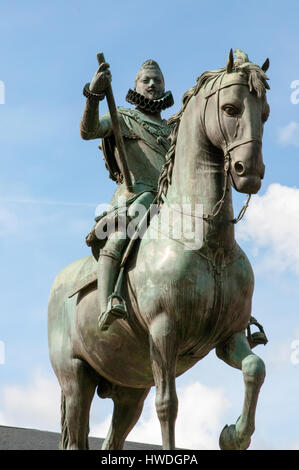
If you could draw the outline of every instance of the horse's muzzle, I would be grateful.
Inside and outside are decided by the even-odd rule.
[[[248,194],[256,194],[259,190],[261,186],[261,181],[264,177],[265,170],[265,166],[263,162],[261,148],[257,143],[251,143],[238,150],[232,151],[231,156],[230,174],[232,184],[237,191]]]
[[[234,188],[239,192],[247,194],[256,194],[259,190],[261,187],[261,177],[253,175],[240,176],[234,175],[231,172],[231,182]]]

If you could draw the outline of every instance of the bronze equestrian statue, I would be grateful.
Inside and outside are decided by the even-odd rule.
[[[58,274],[52,287],[49,304],[49,345],[51,361],[61,387],[62,434],[61,449],[88,449],[89,417],[90,407],[96,389],[99,396],[113,398],[114,410],[110,428],[102,449],[122,449],[126,438],[140,416],[145,399],[152,385],[156,387],[156,410],[161,425],[163,449],[175,449],[175,423],[178,406],[175,379],[186,371],[215,348],[218,357],[231,366],[242,370],[245,387],[244,406],[236,424],[223,427],[219,442],[221,449],[247,449],[254,431],[255,413],[260,388],[265,378],[265,363],[251,351],[257,343],[266,342],[266,338],[256,341],[250,331],[252,297],[254,285],[253,271],[248,259],[235,240],[234,226],[241,216],[234,218],[232,202],[232,189],[250,195],[259,192],[265,169],[262,157],[263,128],[269,114],[269,107],[266,99],[268,59],[261,67],[249,61],[248,56],[237,49],[235,60],[231,50],[226,66],[218,70],[204,72],[193,87],[184,94],[182,110],[171,118],[168,124],[172,126],[171,143],[159,180],[157,201],[160,208],[126,260],[120,296],[126,301],[126,316],[110,323],[108,329],[98,328],[100,278],[97,283],[97,262],[93,256],[74,261]],[[161,221],[171,206],[183,214],[186,203],[192,208],[199,204],[203,207],[201,221],[203,230],[201,246],[191,250],[183,234],[180,239],[171,236],[155,237],[146,236],[155,220]],[[134,171],[129,163],[129,169],[135,182]],[[200,217],[191,211],[191,218]]]

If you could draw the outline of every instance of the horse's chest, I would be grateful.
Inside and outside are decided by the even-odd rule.
[[[228,260],[224,258],[214,259],[202,259],[198,260],[194,257],[192,264],[185,266],[184,275],[177,279],[173,279],[168,283],[168,287],[163,296],[163,303],[165,308],[171,315],[175,315],[181,330],[189,342],[192,337],[195,342],[199,338],[210,338],[211,342],[216,342],[224,336],[245,328],[250,317],[253,288],[253,273],[247,257],[243,254],[238,256]]]
[[[140,258],[140,264],[143,269],[139,269],[135,281],[139,310],[146,323],[150,325],[153,318],[163,310],[176,321],[177,330],[181,332],[182,343],[208,342],[212,343],[226,335],[245,329],[250,317],[253,288],[253,274],[251,266],[245,254],[237,245],[227,253],[211,251],[203,251],[199,253],[180,249],[173,242],[170,246],[166,241],[156,248],[153,244],[149,245],[153,249],[149,255],[149,249],[145,250],[147,255]]]

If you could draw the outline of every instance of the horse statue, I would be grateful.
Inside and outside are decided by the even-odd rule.
[[[97,280],[93,274],[96,269],[96,262],[92,255],[75,261],[62,270],[56,277],[50,293],[48,326],[50,359],[61,388],[61,449],[88,449],[89,418],[90,408],[95,392],[102,398],[113,398],[114,408],[111,426],[102,448],[108,450],[122,449],[127,436],[140,417],[144,401],[152,385],[156,387],[155,405],[161,428],[163,449],[175,449],[175,424],[178,408],[175,380],[215,348],[217,356],[229,365],[242,371],[245,385],[244,405],[240,416],[235,424],[223,428],[219,440],[220,448],[226,450],[244,450],[249,447],[255,424],[255,413],[259,392],[265,376],[264,361],[251,351],[255,344],[246,334],[251,317],[251,305],[254,286],[254,276],[249,260],[235,241],[234,225],[241,218],[233,219],[232,189],[250,195],[259,192],[265,169],[262,157],[263,126],[269,115],[269,107],[266,99],[268,58],[261,68],[248,60],[247,55],[238,50],[236,60],[231,49],[226,67],[217,70],[204,72],[197,80],[196,85],[184,94],[182,109],[171,120],[173,127],[171,146],[160,177],[158,190],[159,210],[155,217],[160,220],[171,205],[179,208],[200,206],[204,209],[201,216],[191,213],[191,217],[201,217],[202,229],[202,244],[189,250],[185,238],[176,239],[170,235],[162,237],[146,237],[151,221],[126,262],[121,292],[126,301],[129,318],[116,320],[106,332],[98,328],[98,309]]]

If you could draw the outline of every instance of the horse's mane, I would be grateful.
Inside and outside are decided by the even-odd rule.
[[[173,129],[169,138],[171,143],[169,150],[166,155],[166,160],[161,172],[158,183],[158,194],[157,199],[159,204],[163,203],[162,194],[166,195],[168,188],[171,183],[172,174],[174,163],[176,145],[180,121],[189,102],[192,97],[197,95],[200,89],[205,87],[211,80],[216,79],[228,69],[222,68],[214,71],[206,71],[198,77],[195,85],[184,93],[182,100],[182,106],[180,111],[168,119],[168,124],[173,126]],[[238,58],[234,62],[231,72],[235,72],[239,73],[241,77],[247,79],[250,92],[256,93],[259,98],[265,95],[267,89],[271,89],[267,83],[268,77],[262,68],[248,60],[248,56],[243,53],[238,55]]]

